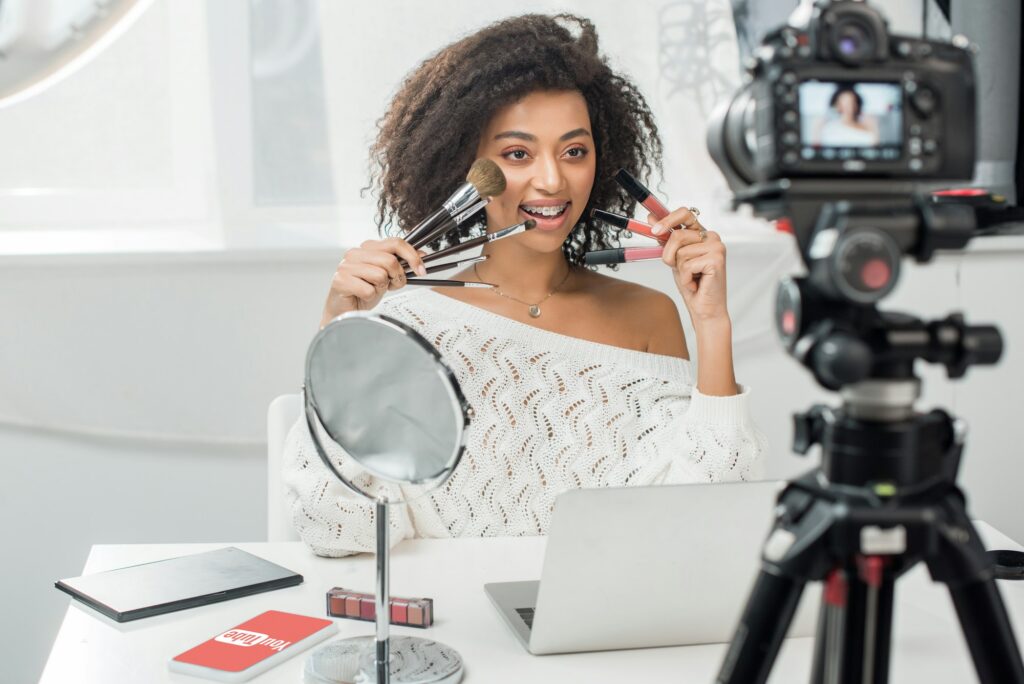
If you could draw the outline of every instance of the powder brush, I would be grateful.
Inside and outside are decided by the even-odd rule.
[[[481,201],[485,204],[490,198],[502,194],[506,186],[506,179],[499,166],[492,160],[481,158],[473,163],[467,175],[465,183],[461,186],[443,203],[442,207],[422,221],[406,235],[405,241],[417,248],[436,239],[462,222],[476,211],[466,212]]]

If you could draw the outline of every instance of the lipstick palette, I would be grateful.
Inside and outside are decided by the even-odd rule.
[[[334,587],[326,594],[328,616],[368,621],[375,621],[376,615],[375,594],[358,592],[338,587]],[[390,600],[390,624],[395,625],[426,628],[433,624],[433,600],[429,598],[404,598],[392,596]]]

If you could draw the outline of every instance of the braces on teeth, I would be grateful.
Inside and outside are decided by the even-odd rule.
[[[531,207],[523,206],[523,209],[528,213],[551,217],[561,214],[565,209],[567,205],[559,205],[561,206],[541,207]]]

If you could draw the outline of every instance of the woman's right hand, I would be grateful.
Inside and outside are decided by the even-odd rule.
[[[417,274],[425,275],[425,268],[421,259],[422,254],[402,238],[389,238],[384,240],[369,240],[346,252],[333,277],[323,312],[321,329],[338,316],[349,311],[374,309],[387,291],[399,289],[406,284],[405,270],[398,260],[403,259]]]

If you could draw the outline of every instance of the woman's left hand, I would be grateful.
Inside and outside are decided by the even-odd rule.
[[[672,270],[675,281],[689,312],[695,328],[705,323],[728,320],[726,289],[726,249],[718,234],[712,231],[706,231],[706,236],[702,241],[701,234],[703,229],[696,215],[687,208],[678,208],[663,219],[658,220],[652,215],[648,218],[657,233],[658,227],[681,226],[685,227],[671,229],[670,237],[664,246],[662,259]]]

